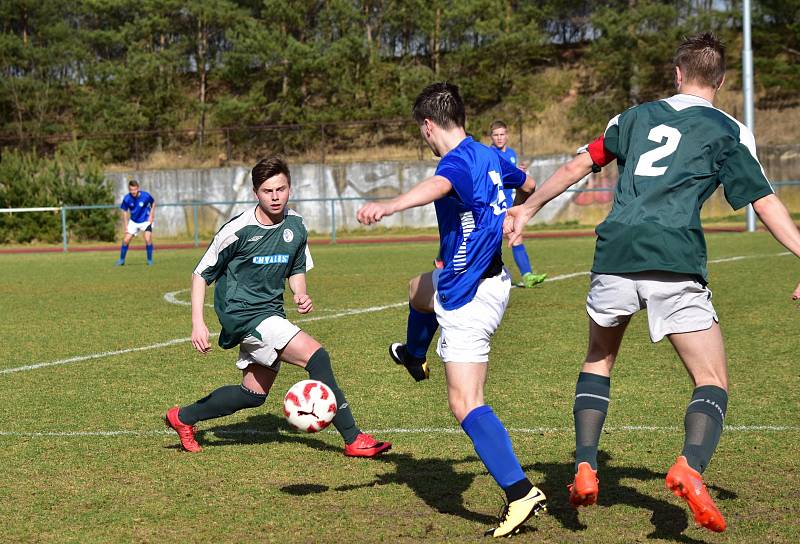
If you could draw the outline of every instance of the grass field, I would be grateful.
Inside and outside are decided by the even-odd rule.
[[[3,542],[439,542],[478,541],[501,507],[501,494],[447,410],[442,368],[432,351],[432,380],[418,385],[388,360],[385,346],[405,336],[405,289],[409,277],[430,267],[433,243],[314,247],[316,268],[308,275],[316,319],[292,317],[326,346],[361,427],[395,443],[391,452],[377,461],[344,458],[335,432],[307,435],[290,432],[280,413],[280,399],[290,385],[306,376],[303,371],[285,365],[265,406],[201,425],[202,454],[184,454],[159,420],[168,406],[190,403],[219,385],[238,382],[233,353],[217,348],[205,358],[195,354],[187,341],[190,325],[186,287],[200,251],[156,252],[156,267],[146,268],[142,251],[131,252],[125,268],[114,268],[114,254],[0,255],[0,467],[0,520]],[[706,476],[730,529],[720,536],[693,527],[683,503],[664,489],[663,476],[682,446],[682,417],[693,388],[667,342],[650,344],[643,314],[634,319],[623,346],[612,385],[612,402],[602,442],[600,505],[577,513],[568,506],[565,485],[572,476],[572,402],[575,380],[585,349],[587,321],[584,309],[587,276],[558,277],[589,270],[594,240],[590,238],[534,240],[527,245],[537,268],[556,278],[533,290],[514,289],[505,319],[493,342],[488,401],[507,425],[526,472],[549,495],[550,515],[531,521],[517,542],[800,542],[797,483],[800,478],[800,373],[797,368],[799,310],[789,299],[800,269],[766,233],[709,235],[710,271],[715,304],[723,325],[730,363],[731,397],[726,430]],[[219,330],[211,308],[206,321]]]

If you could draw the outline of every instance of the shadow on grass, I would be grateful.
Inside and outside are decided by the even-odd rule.
[[[343,446],[338,447],[305,433],[298,433],[287,424],[284,418],[267,413],[250,416],[247,420],[226,425],[219,425],[206,429],[197,431],[196,438],[202,447],[214,447],[246,444],[291,443],[299,444],[322,451],[335,452],[342,456]],[[213,434],[217,440],[209,441],[205,440],[205,434]]]
[[[459,460],[432,458],[416,458],[409,454],[391,452],[381,456],[376,461],[394,466],[395,471],[378,476],[373,482],[355,485],[345,485],[334,488],[338,491],[348,491],[380,485],[398,484],[407,486],[428,506],[440,513],[457,516],[466,520],[488,525],[497,521],[496,517],[468,510],[464,504],[463,496],[478,475],[473,473],[456,471],[454,467],[459,464],[472,463],[478,459],[472,455]],[[498,499],[502,499],[502,493],[498,492]],[[501,504],[501,500],[498,500],[498,509]]]
[[[600,491],[597,504],[602,507],[624,504],[636,508],[650,510],[653,529],[647,538],[668,540],[689,544],[699,544],[703,542],[683,534],[689,525],[691,514],[688,509],[670,502],[644,494],[623,482],[630,479],[643,481],[650,480],[664,481],[666,474],[652,471],[646,468],[638,467],[610,466],[608,463],[612,456],[601,450],[598,456],[598,476],[600,480]],[[565,528],[572,531],[582,531],[588,527],[579,520],[579,511],[572,507],[569,502],[567,484],[572,482],[574,475],[574,463],[536,463],[526,466],[525,470],[535,470],[545,475],[540,485],[548,496],[548,512]],[[707,486],[717,491],[717,500],[736,498],[736,494],[731,491],[713,486]],[[663,491],[666,497],[670,492],[664,488]]]
[[[468,510],[464,504],[463,496],[479,474],[455,471],[456,465],[478,461],[475,456],[468,456],[460,460],[433,458],[416,458],[409,454],[390,452],[379,457],[374,461],[394,466],[394,471],[379,476],[369,483],[337,486],[332,490],[342,492],[391,484],[406,485],[426,504],[439,513],[456,516],[488,526],[497,521],[496,517]],[[654,530],[646,537],[690,544],[700,544],[704,542],[683,534],[689,525],[691,515],[688,508],[644,494],[623,482],[627,480],[657,480],[662,483],[667,475],[641,467],[610,466],[611,455],[601,450],[598,456],[598,474],[601,480],[598,506],[605,507],[622,504],[652,512],[650,519]],[[294,443],[322,451],[342,454],[342,448],[327,443],[310,435],[294,433],[283,418],[270,414],[259,414],[250,417],[245,421],[228,425],[221,425],[197,432],[198,441],[205,447],[226,446],[240,444]],[[564,528],[574,532],[583,531],[588,527],[579,520],[579,511],[570,506],[566,484],[571,483],[574,473],[574,462],[560,463],[535,463],[523,467],[527,471],[533,470],[545,476],[540,482],[534,482],[548,495],[548,511]],[[326,492],[332,489],[327,486],[318,484],[292,484],[281,488],[282,492],[296,496],[301,496]],[[709,484],[708,488],[715,491],[717,500],[727,500],[737,498],[735,492]],[[203,440],[205,433],[211,433],[218,439],[208,442]],[[522,528],[527,533],[535,532],[536,528],[529,525]],[[502,493],[498,491],[498,507],[502,501]]]

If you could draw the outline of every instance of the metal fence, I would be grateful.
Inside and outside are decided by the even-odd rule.
[[[195,201],[158,204],[158,208],[175,207],[186,209],[191,209],[191,235],[194,247],[199,247],[201,243],[201,209],[210,206],[253,206],[256,202],[252,200],[232,200],[228,201]],[[73,211],[105,209],[118,209],[117,205],[96,205],[48,207],[14,208],[0,208],[0,213],[22,213],[55,212],[60,213],[61,223],[61,245],[64,252],[68,252],[70,235],[69,222],[69,214]],[[336,208],[341,208],[344,203],[354,204],[371,200],[381,200],[377,198],[347,197],[336,198],[299,198],[290,200],[290,206],[317,203],[327,207],[330,219],[328,235],[331,243],[337,243],[337,233],[340,229],[341,218],[337,221],[337,214],[343,213]],[[567,193],[606,193],[613,192],[613,187],[567,189]],[[779,193],[787,188],[800,186],[800,180],[787,180],[789,181],[774,182],[773,185]],[[609,206],[610,198],[606,197],[604,201],[605,206]],[[435,226],[435,218],[433,223],[422,226]],[[214,225],[212,230],[216,230],[219,225]]]
[[[110,209],[114,210],[118,209],[118,205],[106,204],[104,205],[90,205],[51,207],[7,208],[0,208],[0,212],[9,214],[18,213],[51,212],[59,212],[61,219],[61,228],[62,246],[64,253],[69,251],[69,239],[68,216],[70,211]],[[218,205],[231,206],[255,206],[255,200],[235,200],[233,201],[197,201],[173,203],[157,203],[158,208],[168,207],[191,208],[192,212],[192,235],[194,247],[200,247],[200,209],[205,206],[214,206]],[[338,198],[326,198],[292,199],[291,204],[319,202],[328,204],[332,220],[330,234],[331,243],[336,243],[337,232],[336,219],[336,203],[346,201],[367,201],[368,199],[356,197],[351,198],[340,197]],[[382,200],[374,198],[368,200]]]

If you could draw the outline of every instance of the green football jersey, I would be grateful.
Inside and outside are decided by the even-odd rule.
[[[214,306],[222,328],[218,345],[227,349],[235,346],[248,334],[257,335],[256,328],[261,321],[273,315],[285,317],[283,298],[286,278],[298,274],[302,274],[314,267],[307,245],[307,231],[301,217],[290,209],[281,224],[267,226],[259,223],[253,208],[233,218],[221,227],[193,272],[202,277],[209,285],[216,281],[214,300]]]
[[[603,136],[587,148],[596,164],[605,165],[616,157],[619,174],[611,212],[596,229],[597,243],[592,271],[598,273],[629,273],[652,270],[682,273],[696,276],[706,282],[707,250],[700,219],[701,207],[721,183],[727,201],[735,210],[774,192],[756,157],[754,136],[746,127],[702,98],[681,93],[670,98],[633,107],[610,121]]]

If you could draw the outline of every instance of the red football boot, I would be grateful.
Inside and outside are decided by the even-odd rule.
[[[715,504],[702,480],[701,474],[689,466],[684,456],[679,456],[668,472],[666,478],[666,487],[676,495],[685,499],[692,513],[697,524],[715,532],[723,532],[726,528],[726,521]]]
[[[345,445],[344,454],[351,457],[362,457],[371,458],[391,449],[391,443],[382,441],[376,441],[370,434],[360,433],[354,442]]]
[[[199,445],[194,436],[194,427],[180,422],[178,417],[179,407],[177,406],[168,410],[164,418],[165,424],[177,432],[179,438],[183,449],[189,452],[198,452],[202,450],[201,446]]]

